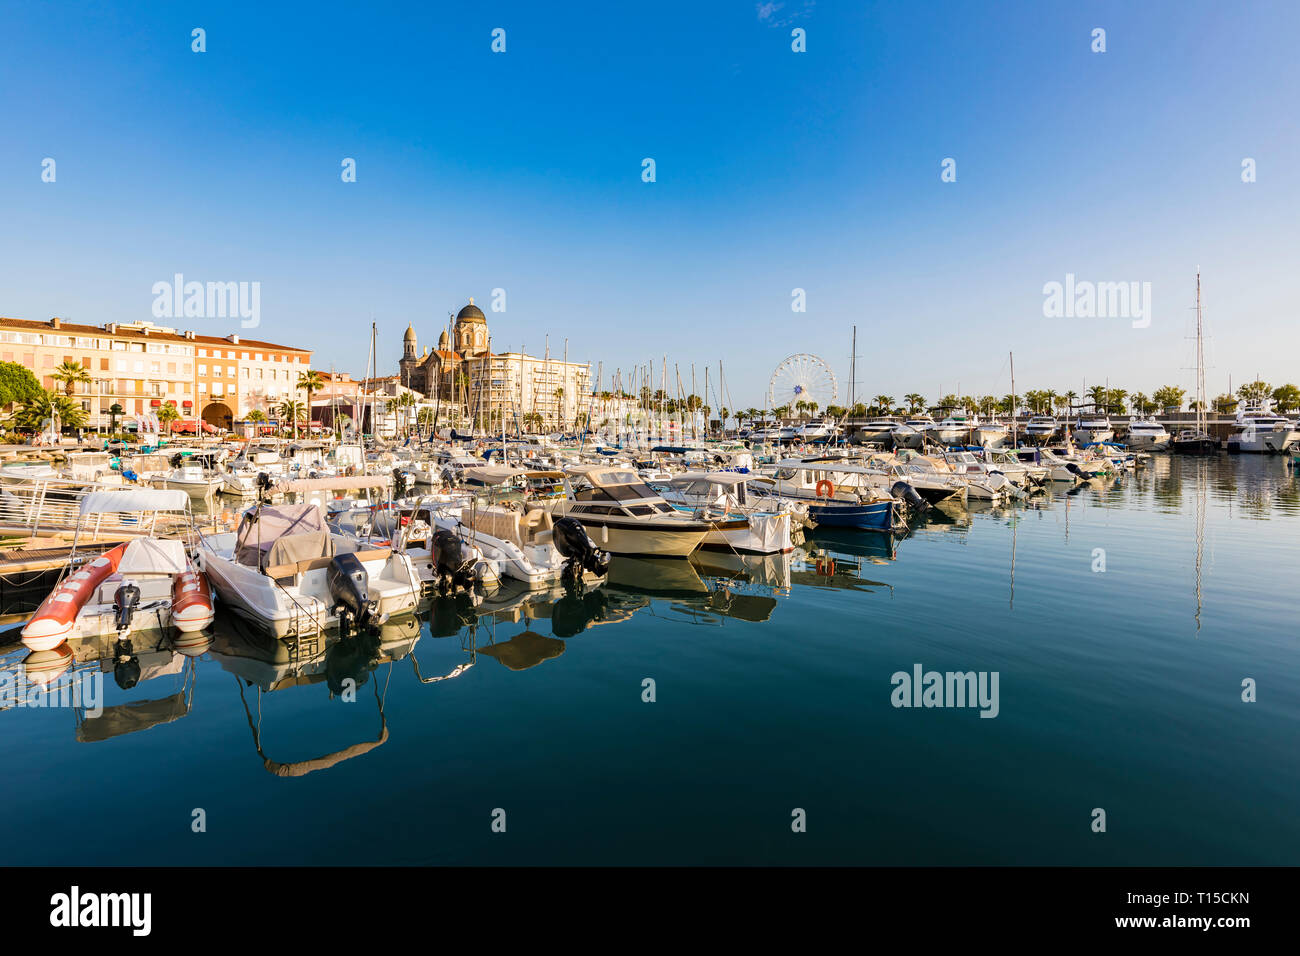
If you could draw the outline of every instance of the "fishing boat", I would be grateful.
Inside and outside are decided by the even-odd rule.
[[[807,502],[809,516],[818,526],[853,528],[876,531],[892,531],[903,525],[902,514],[903,502],[889,494],[879,492],[873,485],[880,480],[880,470],[858,465],[826,461],[811,461],[786,460],[779,463],[772,479],[773,494]]]
[[[201,631],[213,620],[213,605],[208,583],[197,562],[190,559],[185,540],[153,536],[160,528],[160,516],[180,517],[184,522],[180,530],[193,540],[193,520],[188,496],[179,490],[133,489],[93,492],[82,499],[70,559],[62,577],[23,629],[22,642],[32,651],[52,650],[69,639],[112,635],[124,637],[137,630],[174,628],[183,633]],[[139,534],[88,561],[79,559],[79,549],[86,546],[83,536],[96,541],[99,529],[107,517],[133,519]]]
[[[572,466],[566,470],[566,498],[542,503],[553,514],[566,514],[578,520],[599,547],[613,554],[685,558],[699,546],[710,529],[709,523],[682,513],[667,503],[631,469],[598,464]]]

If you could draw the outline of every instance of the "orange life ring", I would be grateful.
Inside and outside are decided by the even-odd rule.
[[[824,497],[829,498],[833,497],[835,489],[833,483],[827,479],[822,479],[816,483],[816,494],[818,498]]]

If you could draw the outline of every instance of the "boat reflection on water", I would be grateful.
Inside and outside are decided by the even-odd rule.
[[[300,777],[373,751],[389,739],[385,703],[394,663],[410,655],[421,634],[420,622],[407,614],[379,627],[349,632],[332,631],[288,640],[275,639],[230,614],[223,618],[210,652],[213,659],[234,676],[256,751],[268,773],[281,777]],[[369,683],[376,705],[379,722],[377,735],[312,758],[287,762],[274,759],[262,748],[263,695],[322,683],[328,687],[327,699],[355,700],[360,688]],[[388,665],[381,692],[379,680],[369,679],[384,663]],[[249,704],[248,687],[255,688],[255,708]]]
[[[835,529],[817,529],[808,536],[790,575],[793,584],[824,588],[844,589],[869,592],[879,588],[892,588],[888,584],[863,577],[864,568],[869,564],[882,565],[895,561],[900,538],[893,534],[868,536]]]
[[[190,713],[197,674],[196,661],[211,645],[211,631],[177,634],[166,628],[133,632],[121,638],[100,635],[72,639],[53,649],[28,652],[17,649],[0,660],[0,678],[6,685],[6,706],[21,699],[29,706],[69,709],[73,715],[76,741],[87,743],[105,741],[178,720]],[[172,692],[157,697],[158,692],[169,685]],[[103,677],[112,674],[111,684]]]

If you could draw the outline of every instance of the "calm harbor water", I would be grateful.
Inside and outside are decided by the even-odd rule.
[[[934,516],[897,542],[864,533],[817,533],[790,557],[745,561],[708,554],[690,562],[616,561],[610,584],[582,595],[495,593],[475,609],[466,599],[437,601],[415,622],[394,622],[376,636],[305,649],[297,661],[235,620],[219,620],[212,648],[198,660],[142,652],[143,680],[124,691],[106,674],[102,717],[68,709],[9,706],[0,713],[0,751],[6,759],[4,864],[729,864],[1294,864],[1299,862],[1300,682],[1295,545],[1300,528],[1300,484],[1277,458],[1182,460],[1156,455],[1144,472],[1030,505]],[[973,708],[894,708],[891,674],[927,670],[998,672],[998,716],[986,720]],[[21,646],[7,645],[0,657],[11,687],[24,689]],[[353,701],[334,693],[349,676],[363,678]],[[806,811],[807,832],[791,832],[793,809]],[[1243,679],[1256,681],[1258,702],[1242,702]],[[1093,808],[1106,810],[1106,833],[1092,832]],[[203,809],[207,832],[193,832],[194,809]],[[492,831],[495,810],[504,810],[505,833]],[[645,679],[654,680],[654,702],[643,701]]]

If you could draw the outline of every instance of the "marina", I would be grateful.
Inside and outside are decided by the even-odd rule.
[[[30,787],[14,806],[28,825],[10,834],[10,859],[22,863],[112,863],[123,840],[139,862],[164,864],[541,862],[966,863],[978,859],[1091,863],[1284,863],[1299,836],[1287,796],[1300,782],[1291,752],[1300,700],[1287,627],[1290,585],[1285,555],[1300,523],[1300,482],[1276,456],[1157,456],[1146,467],[1022,501],[932,509],[900,535],[816,527],[790,551],[756,555],[701,549],[686,559],[612,557],[607,573],[585,586],[532,587],[518,580],[421,598],[417,610],[350,633],[327,629],[284,641],[218,600],[219,616],[198,645],[176,633],[132,632],[126,654],[111,633],[77,635],[54,660],[26,649],[12,624],[3,650],[5,749],[41,781],[57,766],[95,775],[105,760],[149,770],[117,779],[117,799],[131,803],[202,792],[205,807],[265,839],[191,842],[184,828],[158,828],[148,815],[120,819],[113,845],[50,838],[75,805],[75,791]],[[906,720],[890,703],[890,675],[915,663],[1001,673],[997,719],[940,711]],[[1112,792],[1139,835],[1101,848],[1061,832],[1083,783]],[[765,816],[794,801],[838,822],[807,842],[753,841]],[[509,807],[526,839],[501,847],[465,825],[486,802]],[[437,803],[406,817],[399,839],[382,812],[391,792],[437,791]],[[1268,673],[1269,721],[1239,703],[1241,677]],[[324,843],[310,835],[341,798],[353,822]],[[698,807],[725,803],[737,809],[725,826],[699,817]],[[82,685],[80,708],[36,704],[41,695],[70,698],[73,683]],[[588,826],[601,826],[610,840],[575,840]],[[642,702],[646,677],[656,685],[655,703]],[[343,698],[346,679],[356,680],[355,704]],[[576,774],[577,764],[600,764],[600,774]],[[1262,764],[1274,768],[1264,782],[1249,770]]]

